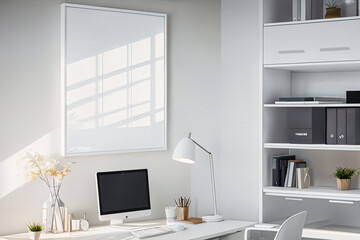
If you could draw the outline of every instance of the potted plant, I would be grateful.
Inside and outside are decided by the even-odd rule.
[[[38,240],[40,239],[40,235],[43,228],[41,224],[35,223],[34,221],[31,223],[25,225],[27,225],[30,237],[30,239],[34,240]]]
[[[338,167],[334,173],[334,175],[337,179],[337,186],[338,190],[350,190],[351,178],[359,174],[360,173],[360,169],[345,168],[339,167]]]
[[[336,18],[341,17],[341,8],[338,8],[336,0],[329,0],[328,3],[325,4],[327,8],[326,9],[326,13],[325,18]]]

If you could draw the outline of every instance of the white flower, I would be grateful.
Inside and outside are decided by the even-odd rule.
[[[66,175],[67,175],[71,172],[69,168],[74,163],[69,163],[62,165],[60,160],[54,158],[46,157],[42,155],[37,152],[28,151],[25,155],[23,159],[18,160],[17,164],[18,166],[19,173],[24,176],[25,180],[29,182],[33,181],[38,176],[49,185],[49,178],[54,178],[55,180],[62,181]]]

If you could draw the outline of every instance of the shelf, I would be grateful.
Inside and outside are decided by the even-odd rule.
[[[337,190],[336,187],[328,187],[312,186],[306,189],[291,188],[279,187],[274,187],[271,186],[263,188],[263,192],[267,195],[272,196],[299,198],[322,199],[328,200],[349,201],[360,201],[360,189],[354,189],[345,191]],[[347,203],[351,204],[351,202],[343,202]]]
[[[264,104],[264,107],[267,108],[284,108],[301,107],[360,107],[360,104],[341,104],[337,103],[339,104]]]
[[[315,150],[332,150],[351,151],[360,151],[360,145],[340,145],[320,144],[302,144],[282,143],[264,143],[264,148],[275,149],[296,149]]]
[[[279,26],[286,25],[297,25],[301,24],[320,23],[327,22],[344,21],[360,19],[360,17],[358,16],[353,16],[351,17],[345,17],[326,19],[319,19],[300,21],[291,21],[285,22],[269,23],[265,23],[264,26],[265,27]]]
[[[264,68],[276,69],[293,71],[294,72],[343,72],[360,71],[360,61],[339,61],[337,62],[324,62],[306,63],[302,63],[280,64],[266,64],[265,63]]]

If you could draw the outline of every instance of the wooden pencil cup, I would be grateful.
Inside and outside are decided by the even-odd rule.
[[[178,221],[180,221],[187,220],[189,217],[189,207],[178,207],[177,210],[177,217]]]

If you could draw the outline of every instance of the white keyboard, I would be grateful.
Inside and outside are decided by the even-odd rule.
[[[175,232],[169,228],[165,227],[153,227],[155,228],[150,228],[137,230],[129,232],[135,237],[141,239],[147,238],[160,235],[171,233]]]

